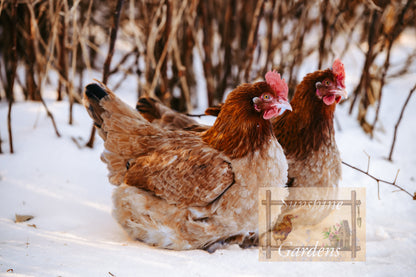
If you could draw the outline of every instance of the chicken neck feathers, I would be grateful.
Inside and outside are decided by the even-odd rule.
[[[279,142],[284,149],[286,155],[301,160],[305,159],[313,151],[318,151],[322,145],[329,145],[332,141],[334,134],[334,128],[333,124],[335,105],[328,106],[315,96],[315,83],[332,74],[331,70],[327,69],[308,74],[304,79],[297,87],[293,98],[290,103],[291,103],[293,111],[284,113],[282,116],[272,120],[274,132]]]

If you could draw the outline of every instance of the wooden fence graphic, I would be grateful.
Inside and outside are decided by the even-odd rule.
[[[347,220],[342,220],[340,227],[341,232],[340,236],[341,238],[339,243],[337,246],[339,251],[351,251],[351,260],[354,260],[357,256],[357,252],[363,250],[357,243],[357,223],[360,228],[363,220],[360,215],[360,206],[362,205],[362,201],[357,199],[356,187],[351,192],[351,199],[319,200],[272,200],[272,192],[269,188],[265,192],[265,200],[264,198],[264,194],[259,206],[265,208],[265,218],[266,228],[265,245],[260,245],[260,250],[265,254],[266,260],[271,260],[273,251],[287,250],[300,249],[298,248],[310,249],[317,246],[306,246],[284,245],[276,246],[272,245],[272,206],[277,205],[285,205],[289,206],[301,203],[303,205],[312,206],[318,202],[321,205],[334,205],[335,202],[342,206],[351,206],[350,215],[351,228],[350,228]]]

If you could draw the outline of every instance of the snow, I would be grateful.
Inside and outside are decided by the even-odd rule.
[[[46,101],[55,118],[61,137],[55,135],[50,121],[40,103],[18,101],[13,107],[12,116],[15,154],[8,154],[7,125],[7,102],[0,102],[0,130],[4,154],[0,155],[0,276],[222,276],[298,276],[302,275],[335,276],[416,276],[414,265],[416,254],[416,203],[406,194],[381,183],[379,201],[376,181],[343,165],[342,187],[363,186],[367,188],[367,253],[366,262],[258,262],[258,249],[241,249],[235,245],[211,254],[201,250],[186,251],[182,252],[156,249],[139,242],[131,240],[111,215],[111,194],[114,187],[108,183],[106,166],[99,159],[104,144],[97,135],[94,149],[80,148],[74,143],[73,138],[84,144],[88,138],[92,123],[84,108],[80,105],[74,106],[74,125],[68,125],[68,101],[56,102],[54,98],[53,86],[48,86]],[[392,140],[394,127],[405,99],[416,78],[416,71],[386,85],[380,112],[381,117],[373,140],[363,133],[353,115],[348,115],[349,102],[338,106],[336,117],[342,129],[336,131],[336,138],[343,160],[363,169],[367,168],[367,154],[371,156],[370,173],[378,177],[392,181],[400,168],[398,183],[411,193],[415,192],[416,166],[416,129],[414,125],[416,118],[416,96],[410,101],[398,131],[398,137],[392,163],[386,160]],[[129,78],[116,93],[134,107],[136,92],[134,76]],[[347,90],[351,92],[358,77],[356,68],[361,66],[355,59],[345,60],[347,79]],[[14,223],[15,214],[33,215],[35,219],[22,223]],[[202,120],[212,122],[211,118]]]

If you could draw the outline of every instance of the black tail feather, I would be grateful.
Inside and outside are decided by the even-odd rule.
[[[86,101],[84,103],[86,106],[87,110],[94,122],[94,124],[97,128],[101,128],[103,121],[101,115],[104,111],[100,104],[99,104],[101,100],[102,99],[108,95],[104,88],[103,89],[100,85],[93,83],[88,85],[87,85],[85,89],[84,97]]]
[[[101,99],[108,95],[109,94],[105,91],[106,90],[97,84],[93,83],[86,86],[85,93],[89,100],[90,99],[94,99],[94,100],[99,102]]]

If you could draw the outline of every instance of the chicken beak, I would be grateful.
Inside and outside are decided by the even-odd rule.
[[[340,86],[337,86],[336,89],[331,90],[330,92],[336,95],[338,95],[342,97],[342,99],[346,99],[348,98],[348,94],[345,88]]]
[[[292,108],[288,101],[282,99],[278,99],[280,100],[276,103],[276,106],[279,110],[278,116],[282,115],[286,110],[292,111]]]
[[[267,120],[282,115],[285,110],[289,110],[292,111],[292,108],[290,104],[285,100],[280,97],[277,97],[267,102],[263,100],[258,97],[255,97],[252,99],[254,104],[254,109],[258,112],[264,111],[263,116],[264,119]]]

